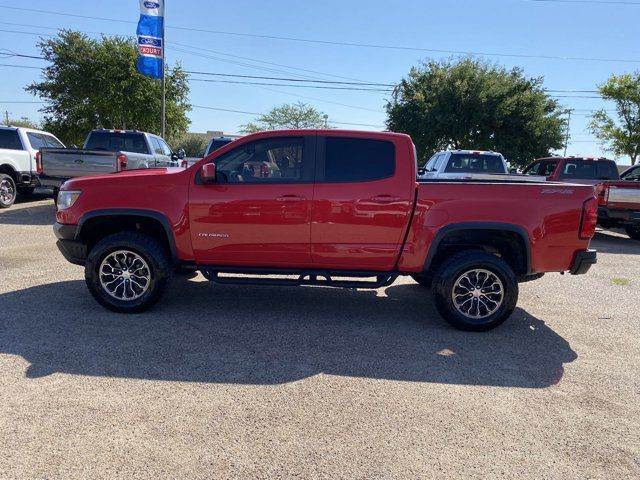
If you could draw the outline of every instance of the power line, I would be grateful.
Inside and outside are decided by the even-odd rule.
[[[639,59],[626,59],[545,55],[519,54],[439,49],[431,49],[419,47],[366,43],[346,42],[282,36],[213,30],[193,27],[186,27],[167,25],[166,28],[176,30],[232,36],[255,38],[325,45],[344,46],[373,49],[381,49],[438,53],[479,56],[491,56],[517,58],[531,58],[568,61],[611,62],[622,63],[640,63]],[[135,24],[136,22],[125,20],[67,13],[45,10],[0,5],[0,8],[38,13],[87,19],[130,24]]]
[[[262,76],[257,76],[234,74],[228,74],[213,72],[192,71],[184,70],[185,73],[197,75],[203,75],[227,77],[246,78],[255,79],[272,80],[296,82],[331,84],[345,85],[362,86],[376,86],[395,87],[395,84],[376,83],[354,82],[348,82],[324,80],[291,78],[276,77]]]
[[[531,2],[548,3],[563,3],[586,4],[593,4],[616,5],[640,5],[640,2],[619,0],[608,1],[600,0],[527,0]]]
[[[293,88],[305,88],[329,90],[361,91],[380,92],[391,92],[390,89],[360,88],[354,87],[326,86],[312,85],[290,84],[271,83],[263,82],[238,81],[234,80],[219,80],[195,78],[189,78],[188,81],[195,81],[211,83],[241,84],[248,85],[256,85],[273,86]]]

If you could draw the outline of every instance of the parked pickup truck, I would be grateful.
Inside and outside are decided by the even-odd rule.
[[[64,148],[63,144],[53,135],[47,132],[22,127],[0,126],[0,208],[8,208],[14,203],[18,194],[30,194],[39,184],[36,174],[36,156],[39,149],[44,147],[55,148]]]
[[[587,184],[596,186],[599,204],[598,215],[598,223],[604,228],[624,228],[631,239],[640,240],[640,182],[633,183],[634,178],[640,178],[640,170],[636,173],[628,170],[619,176],[616,163],[605,158],[581,157],[552,157],[537,160],[527,167],[523,173],[546,176],[550,181],[564,181]]]
[[[419,171],[419,179],[464,179],[487,180],[496,180],[501,175],[511,175],[504,157],[500,153],[491,151],[484,151],[462,150],[458,149],[438,152],[431,157]],[[544,177],[533,178],[529,176],[521,176],[522,181],[545,181]]]
[[[89,133],[82,149],[41,149],[39,157],[37,170],[40,182],[44,186],[52,187],[56,189],[68,179],[83,176],[117,172],[123,170],[144,169],[162,167],[179,166],[179,162],[184,156],[184,152],[179,151],[174,153],[164,140],[160,137],[149,133],[129,130],[106,130],[98,129]]]
[[[60,191],[54,229],[61,253],[72,263],[84,266],[87,287],[99,304],[118,312],[141,312],[158,301],[174,269],[197,269],[209,280],[219,283],[287,285],[318,285],[353,288],[377,288],[389,285],[400,275],[410,275],[423,286],[432,285],[438,311],[457,328],[486,331],[502,323],[513,312],[518,296],[518,282],[536,279],[545,272],[585,273],[596,260],[596,251],[588,249],[597,220],[597,203],[592,186],[508,181],[416,181],[416,155],[411,138],[405,134],[325,130],[292,130],[257,133],[232,142],[188,169],[141,170],[69,180]]]

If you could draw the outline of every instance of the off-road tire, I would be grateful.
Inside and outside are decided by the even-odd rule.
[[[146,235],[136,232],[122,232],[107,236],[99,242],[91,249],[85,264],[85,281],[90,292],[96,301],[109,310],[121,313],[138,313],[149,309],[160,299],[172,274],[172,267],[168,252],[158,241]],[[102,286],[99,270],[104,258],[117,251],[129,251],[141,257],[147,264],[150,278],[147,289],[140,297],[132,300],[126,300],[115,298]]]
[[[640,240],[640,226],[636,225],[632,225],[634,226],[627,226],[625,229],[628,236],[632,239],[636,240]]]
[[[456,328],[468,331],[486,331],[495,328],[504,322],[512,313],[516,305],[518,297],[518,285],[516,277],[511,267],[501,258],[485,252],[473,250],[459,253],[452,256],[441,264],[434,276],[433,285],[433,292],[436,308],[443,318]],[[501,282],[503,289],[503,297],[501,302],[494,312],[484,318],[474,318],[463,313],[454,305],[453,294],[455,284],[462,275],[473,270],[486,270],[496,276]]]

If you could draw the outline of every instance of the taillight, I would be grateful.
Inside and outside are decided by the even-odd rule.
[[[594,197],[588,200],[583,204],[583,208],[580,229],[580,238],[584,240],[591,239],[595,234],[598,217],[598,200]]]
[[[43,173],[42,164],[42,155],[40,151],[38,151],[35,156],[36,162],[36,171],[38,174],[42,174]]]
[[[599,205],[604,205],[608,202],[609,190],[608,186],[602,184],[595,186],[595,192],[598,204]]]
[[[181,167],[183,168],[187,168],[188,164],[186,159],[185,161],[184,158],[181,162]]]
[[[128,159],[126,155],[122,154],[121,154],[117,156],[117,170],[120,171],[126,170],[127,166]]]

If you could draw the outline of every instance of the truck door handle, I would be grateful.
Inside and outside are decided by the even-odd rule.
[[[304,197],[296,195],[284,195],[276,198],[277,201],[284,202],[295,202],[304,201],[305,199]]]
[[[381,203],[392,203],[397,202],[401,200],[401,198],[396,196],[388,195],[384,194],[386,195],[379,195],[375,196],[370,199],[372,202]]]

